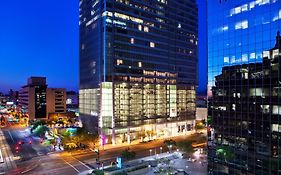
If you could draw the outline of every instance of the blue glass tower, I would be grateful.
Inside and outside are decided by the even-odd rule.
[[[280,98],[279,92],[280,86],[279,82],[281,77],[279,72],[280,68],[280,33],[278,32],[281,28],[281,0],[210,0],[208,4],[208,96],[209,100],[208,107],[208,119],[209,123],[208,134],[208,142],[209,174],[281,174],[281,169],[280,130],[281,122],[279,114]]]
[[[87,128],[97,131],[101,136],[101,144],[129,142],[136,140],[147,140],[187,133],[193,127],[195,116],[195,87],[197,83],[197,10],[195,0],[151,0],[147,1],[129,0],[94,0],[80,0],[80,114]]]

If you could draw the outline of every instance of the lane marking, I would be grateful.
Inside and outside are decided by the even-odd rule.
[[[63,161],[73,168],[76,172],[80,173],[81,172],[72,165],[68,162],[66,160],[62,159]]]
[[[9,130],[8,131],[8,132],[13,142],[14,142],[14,140]]]
[[[4,163],[3,155],[2,154],[2,150],[0,148],[0,163]]]
[[[83,165],[90,170],[93,169],[91,168],[83,162],[74,157],[73,158]]]

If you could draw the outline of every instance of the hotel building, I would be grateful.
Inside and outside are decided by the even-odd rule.
[[[193,128],[195,117],[195,90],[197,83],[197,37],[197,6],[194,0],[147,0],[143,1],[133,0],[80,0],[80,80],[79,103],[80,115],[85,126],[93,132],[98,132],[102,139],[102,144],[128,142],[135,140],[148,140],[161,137],[173,136],[186,133]]]

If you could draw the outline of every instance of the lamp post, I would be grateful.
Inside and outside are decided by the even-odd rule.
[[[148,150],[150,151],[150,155],[151,157],[152,150],[153,149]]]
[[[172,145],[168,145],[169,151],[171,154]]]
[[[160,147],[160,154],[162,154],[162,147]]]

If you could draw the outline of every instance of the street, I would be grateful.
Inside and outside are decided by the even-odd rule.
[[[27,145],[26,149],[30,148],[32,150],[27,150],[27,157],[31,155],[29,160],[23,161],[18,161],[17,164],[19,168],[7,174],[13,174],[23,167],[27,167],[27,166],[36,164],[40,159],[40,163],[34,168],[27,174],[49,174],[58,175],[65,174],[74,175],[98,167],[96,163],[97,155],[95,152],[89,150],[79,153],[79,151],[67,152],[55,153],[44,155],[38,157],[35,155],[39,153],[30,146],[31,145]],[[133,145],[129,145],[124,147],[118,147],[103,151],[101,148],[100,153],[100,162],[105,166],[110,165],[112,161],[116,161],[116,157],[120,156],[122,151],[129,147],[132,151],[133,149],[136,153],[136,159],[152,155],[154,155],[168,151],[167,147],[163,145],[163,140],[157,140],[152,142]],[[183,136],[172,138],[177,141],[184,139],[192,139],[197,136],[194,135],[192,136]],[[162,147],[162,152],[160,148],[160,147]]]
[[[132,150],[137,153],[135,159],[151,156],[163,153],[168,151],[167,146],[163,144],[164,139],[155,140],[147,143],[127,144],[111,146],[99,147],[99,165],[97,162],[98,157],[96,152],[88,149],[79,151],[73,151],[55,152],[48,146],[43,145],[40,141],[40,138],[31,135],[30,129],[11,122],[7,122],[7,126],[2,129],[3,133],[3,137],[5,137],[7,143],[11,149],[9,150],[14,157],[12,161],[15,165],[9,168],[8,174],[12,175],[21,173],[26,174],[43,175],[48,174],[59,175],[63,174],[74,175],[100,167],[109,165],[116,160],[116,158],[121,156],[123,150],[128,149]],[[171,138],[177,142],[178,141],[187,139],[190,140],[195,140],[205,135],[199,134],[190,134]]]

